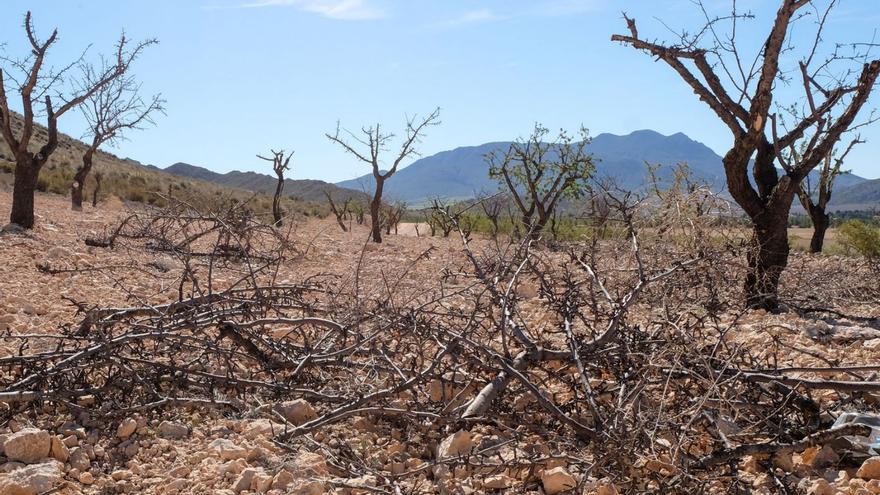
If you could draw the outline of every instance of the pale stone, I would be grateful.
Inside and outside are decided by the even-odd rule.
[[[132,477],[132,472],[129,470],[118,470],[111,473],[111,478],[115,481],[127,480]]]
[[[4,444],[4,451],[7,458],[13,461],[19,461],[25,463],[35,463],[48,457],[50,452],[51,444],[51,439],[48,431],[31,428],[25,428],[9,436]]]
[[[253,468],[248,468],[243,470],[236,481],[232,486],[232,490],[239,493],[245,490],[249,490],[254,477],[257,473],[257,470]]]
[[[71,466],[82,471],[87,471],[90,466],[90,460],[88,455],[84,449],[79,447],[76,447],[70,451],[69,462]]]
[[[78,481],[83,484],[88,485],[89,485],[93,484],[95,480],[93,475],[90,472],[86,471],[87,472],[80,473],[78,477]]]
[[[437,458],[442,459],[470,453],[474,446],[470,432],[462,430],[449,436],[442,441],[438,448]]]
[[[328,467],[325,458],[319,454],[310,452],[300,452],[293,461],[285,463],[284,467],[298,478],[326,477],[329,473]]]
[[[159,426],[158,430],[161,437],[172,439],[179,439],[186,438],[189,434],[189,428],[182,424],[169,421],[163,421]]]
[[[823,479],[818,479],[812,483],[807,491],[807,495],[834,495],[836,491],[827,480]]]
[[[263,472],[258,472],[253,478],[250,487],[251,490],[260,493],[265,493],[271,488],[273,480],[273,476]]]
[[[63,478],[62,464],[54,459],[46,462],[21,467],[0,480],[0,494],[7,495],[35,495],[45,493],[55,488],[61,483]]]
[[[226,461],[246,458],[248,454],[248,449],[237,445],[228,439],[216,439],[209,445],[218,455],[222,460]]]
[[[306,401],[302,399],[280,403],[275,405],[275,409],[288,421],[293,424],[298,426],[317,418],[317,414],[313,407]]]
[[[549,470],[545,470],[541,477],[541,479],[544,490],[547,495],[554,495],[577,487],[577,479],[563,467],[557,467]]]
[[[485,478],[483,481],[483,487],[489,489],[498,490],[507,488],[512,484],[512,480],[508,477],[504,475],[496,475]]]
[[[69,458],[70,452],[67,446],[63,443],[62,439],[58,436],[52,436],[51,439],[50,455],[55,459],[61,462],[66,462]]]
[[[138,425],[136,420],[132,418],[125,418],[119,425],[117,429],[117,437],[122,439],[126,439],[135,433]]]

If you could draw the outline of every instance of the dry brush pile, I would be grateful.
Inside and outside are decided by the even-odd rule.
[[[293,283],[278,281],[279,266],[295,263],[310,248],[294,242],[291,233],[255,220],[243,203],[203,210],[173,199],[168,207],[134,212],[103,237],[86,239],[91,245],[118,250],[152,250],[170,254],[183,265],[176,302],[108,308],[77,303],[81,322],[50,335],[6,333],[1,340],[16,352],[0,359],[0,393],[5,421],[38,423],[48,413],[74,421],[84,413],[100,417],[109,430],[135,416],[172,417],[197,410],[212,418],[263,418],[270,421],[273,447],[293,455],[304,450],[319,453],[329,466],[300,490],[368,493],[564,492],[732,493],[759,487],[770,492],[792,492],[806,473],[794,467],[792,456],[843,438],[869,434],[870,428],[859,423],[830,428],[830,412],[851,406],[869,410],[866,394],[880,390],[867,376],[875,368],[839,369],[831,362],[827,371],[846,373],[846,379],[803,378],[798,368],[785,368],[791,348],[754,349],[734,339],[747,314],[737,306],[742,245],[725,203],[701,187],[674,187],[647,198],[605,189],[601,214],[592,218],[591,239],[578,244],[541,245],[528,237],[504,243],[472,239],[460,228],[461,260],[417,287],[403,282],[410,270],[434,256],[431,248],[381,280],[366,277],[366,246],[352,277],[310,276]],[[859,295],[839,291],[828,306],[815,302],[820,289],[792,302],[792,311],[834,312],[858,296],[867,308],[880,292],[865,281]],[[233,488],[284,493],[285,485],[266,482],[236,480]],[[237,275],[219,285],[213,278],[221,272]],[[832,390],[833,401],[815,394]]]

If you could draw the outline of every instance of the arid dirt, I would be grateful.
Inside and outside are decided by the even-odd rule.
[[[26,464],[11,461],[1,466],[0,493],[122,493],[392,493],[376,487],[375,476],[347,477],[332,467],[343,445],[390,474],[416,472],[400,485],[408,493],[557,493],[553,487],[567,488],[567,476],[579,483],[575,493],[618,494],[616,485],[556,461],[531,469],[503,469],[490,472],[436,469],[437,448],[454,451],[459,443],[471,445],[501,433],[488,424],[474,425],[465,437],[441,428],[415,436],[385,422],[379,423],[368,417],[354,417],[312,434],[292,451],[273,443],[272,435],[285,428],[254,405],[250,415],[238,416],[197,408],[157,409],[109,423],[102,421],[100,409],[85,400],[74,415],[47,404],[41,409],[26,407],[0,429],[4,439],[32,428],[50,434],[50,459]],[[37,194],[37,227],[28,233],[0,235],[0,329],[14,335],[58,333],[61,327],[78,325],[82,317],[74,303],[87,307],[123,307],[164,304],[179,299],[181,264],[169,254],[129,248],[105,249],[85,246],[84,239],[104,231],[127,214],[127,208],[117,199],[73,213],[65,197]],[[320,276],[351,285],[357,275],[365,299],[391,289],[413,297],[450,287],[439,282],[446,270],[453,275],[468,264],[459,239],[415,237],[414,225],[401,225],[401,235],[389,235],[381,245],[367,244],[368,228],[356,225],[353,232],[342,233],[331,218],[296,224],[291,230],[302,255],[282,266],[276,279],[283,284]],[[854,297],[839,312],[866,317],[857,321],[838,315],[769,314],[731,309],[713,328],[739,323],[723,340],[727,345],[748,347],[759,360],[775,359],[778,366],[819,367],[877,364],[880,357],[880,308],[869,299]],[[783,470],[799,478],[798,492],[818,494],[880,493],[880,477],[834,459],[816,459],[817,452],[808,449],[777,460]],[[787,291],[796,284],[820,283],[854,263],[846,258],[795,255]],[[773,475],[749,456],[739,464],[738,479],[751,484],[754,493],[781,493]],[[835,390],[814,390],[810,396],[823,403],[834,403],[840,411],[875,412],[880,396],[867,392],[857,401],[843,401]],[[522,290],[522,313],[538,328],[547,323],[538,290]],[[849,372],[793,372],[786,376],[834,380],[853,379]],[[10,193],[0,190],[0,219],[8,216]],[[231,270],[214,275],[218,286],[234,281],[238,274]],[[533,448],[548,451],[561,447],[532,436]],[[16,355],[15,339],[4,339],[3,356]],[[313,415],[310,404],[297,402],[293,414]],[[48,484],[36,485],[31,482],[40,468]],[[486,239],[475,241],[476,252],[492,244]],[[71,269],[70,273],[47,273],[37,265],[57,270]],[[873,381],[875,372],[863,372],[858,378]],[[26,480],[41,491],[17,487]],[[31,447],[43,441],[36,432]],[[738,287],[738,278],[723,281]],[[717,492],[723,483],[707,487]],[[841,288],[840,300],[849,300]]]

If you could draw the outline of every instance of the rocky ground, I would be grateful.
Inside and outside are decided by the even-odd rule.
[[[485,424],[458,431],[434,430],[416,436],[360,416],[313,434],[298,444],[298,451],[280,448],[271,438],[278,432],[316,417],[315,407],[303,399],[255,406],[247,417],[229,417],[218,411],[189,408],[133,413],[121,421],[104,422],[101,409],[86,397],[63,412],[48,404],[39,410],[26,409],[0,428],[0,449],[6,460],[0,467],[0,495],[56,493],[236,494],[240,493],[301,494],[378,492],[371,476],[345,477],[334,467],[336,455],[344,445],[381,470],[394,474],[413,472],[405,486],[411,493],[575,493],[615,494],[619,489],[607,480],[591,479],[560,457],[525,470],[511,460],[510,468],[485,471],[446,467],[442,460],[497,441],[500,432]],[[172,302],[179,297],[180,264],[171,256],[146,250],[91,248],[83,242],[87,236],[98,234],[127,214],[124,205],[116,199],[78,213],[70,210],[66,197],[37,195],[37,226],[33,231],[0,235],[0,329],[14,335],[57,333],[60,327],[79,323],[76,304],[92,307],[121,307]],[[405,235],[389,236],[383,245],[366,245],[366,228],[343,234],[330,219],[298,224],[293,234],[304,253],[296,262],[283,266],[277,280],[302,280],[310,275],[350,280],[360,264],[365,290],[381,292],[390,278],[414,292],[432,290],[441,271],[466,264],[457,239],[413,237],[414,229],[404,228]],[[806,367],[877,363],[880,353],[880,324],[837,317],[820,320],[785,314],[749,313],[739,317],[740,327],[728,337],[730,342],[753,347],[759,353],[782,355],[786,365]],[[838,454],[828,448],[813,448],[773,458],[774,469],[799,475],[798,492],[820,495],[880,493],[880,456],[857,466],[840,466]],[[740,465],[738,476],[752,483],[755,493],[778,493],[773,477],[748,456]],[[848,309],[880,319],[880,308],[864,303]],[[10,193],[0,190],[0,219],[8,215]],[[218,285],[235,279],[237,273],[217,274]],[[3,354],[15,353],[15,340],[6,339]],[[539,293],[522,293],[526,310]],[[549,447],[534,437],[534,449],[551,454]],[[818,392],[819,399],[836,401],[835,391]],[[435,383],[430,393],[443,394],[444,383]],[[821,262],[846,266],[846,258]],[[534,318],[540,322],[541,315],[536,304]],[[282,417],[263,413],[271,409]],[[797,351],[778,347],[780,342]]]

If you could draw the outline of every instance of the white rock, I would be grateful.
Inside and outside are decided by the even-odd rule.
[[[251,486],[253,480],[258,471],[253,468],[248,468],[243,470],[239,477],[233,485],[232,490],[238,493],[245,490],[249,490]]]
[[[441,459],[467,454],[473,449],[473,442],[470,432],[461,430],[445,438],[439,445],[436,458]]]
[[[242,447],[227,439],[221,439],[217,439],[211,442],[210,446],[218,455],[222,460],[226,461],[246,458],[248,454],[248,449]]]
[[[25,428],[9,436],[4,444],[4,450],[5,454],[10,460],[23,462],[28,464],[37,462],[48,457],[50,452],[51,444],[51,439],[48,431],[31,428]]]

